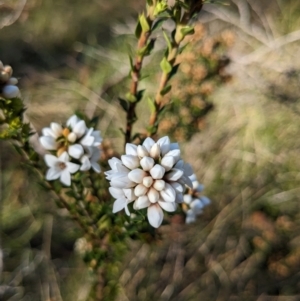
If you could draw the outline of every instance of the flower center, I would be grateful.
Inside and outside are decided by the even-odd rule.
[[[64,162],[60,162],[59,161],[58,166],[61,170],[64,170],[66,168],[66,164]]]

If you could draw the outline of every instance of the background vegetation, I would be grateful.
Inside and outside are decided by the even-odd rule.
[[[231,1],[229,6],[206,4],[199,18],[203,25],[198,28],[200,42],[195,38],[194,47],[187,49],[176,85],[179,89],[173,89],[174,106],[159,132],[172,132],[176,138],[181,140],[186,160],[193,164],[199,179],[205,186],[205,194],[213,201],[196,223],[185,227],[175,217],[172,226],[161,228],[162,239],[155,245],[130,243],[130,252],[115,273],[116,281],[120,286],[120,300],[243,300],[300,300],[300,253],[299,150],[299,73],[300,5],[294,1],[240,1]],[[119,126],[126,119],[117,104],[117,97],[125,90],[129,63],[124,51],[134,47],[133,28],[135,19],[142,6],[141,1],[89,1],[47,1],[39,0],[23,2],[19,1],[5,1],[0,7],[1,42],[0,46],[1,60],[13,66],[16,74],[20,79],[23,97],[28,107],[27,116],[38,131],[52,120],[63,121],[76,109],[85,111],[89,116],[100,115],[99,127],[103,135],[111,138],[105,145],[121,151],[122,141]],[[0,300],[85,300],[90,287],[89,269],[81,262],[80,253],[87,247],[76,224],[69,220],[64,210],[58,209],[46,193],[35,184],[35,180],[9,145],[1,142],[1,253],[4,265],[0,265]],[[157,70],[146,61],[149,76],[143,84],[151,91],[155,82]],[[136,126],[145,126],[149,111],[146,101],[139,106],[140,120]],[[195,103],[199,111],[184,110],[184,101]],[[223,62],[226,55],[226,68],[217,68],[212,62]],[[17,13],[20,9],[21,14],[17,21],[6,27]],[[207,70],[214,70],[212,77],[207,77]],[[222,47],[212,47],[218,41]],[[177,122],[181,127],[174,132]]]

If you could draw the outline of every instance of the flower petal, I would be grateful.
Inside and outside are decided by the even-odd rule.
[[[132,189],[123,189],[123,191],[125,195],[129,202],[136,200],[137,198],[134,193],[134,190]]]
[[[64,169],[61,173],[60,177],[60,181],[67,186],[70,186],[71,184],[71,177],[69,172],[68,169]]]
[[[92,146],[94,142],[95,138],[91,135],[93,131],[93,128],[90,128],[88,131],[80,141],[81,144],[85,146]],[[74,129],[73,132],[74,133],[75,133]]]
[[[142,145],[138,145],[137,148],[137,153],[140,158],[143,158],[145,156],[149,156],[149,153],[146,148]]]
[[[136,169],[132,170],[132,171],[128,173],[128,178],[132,181],[139,184],[142,183],[144,177],[148,175],[141,169]]]
[[[160,192],[161,197],[164,201],[169,202],[175,202],[176,197],[176,193],[172,186],[170,184],[166,183],[165,184],[165,188],[162,190]]]
[[[150,153],[151,148],[155,143],[155,142],[152,138],[148,137],[144,140],[144,141],[142,145],[146,148],[146,150]]]
[[[91,163],[89,159],[85,154],[80,160],[82,164],[80,168],[81,171],[86,171],[90,169],[91,167]]]
[[[147,212],[148,222],[149,220],[150,225],[154,227],[154,228],[158,228],[161,224],[163,220],[163,212],[161,208],[158,204],[154,204],[150,206],[149,205]]]
[[[160,156],[160,146],[156,143],[151,147],[150,152],[150,156],[155,159],[158,159]]]
[[[210,204],[211,202],[211,201],[208,197],[204,196],[201,196],[200,199],[202,202],[204,206],[206,206]]]
[[[127,200],[123,197],[124,198],[120,198],[115,201],[113,205],[113,211],[111,212],[115,213],[120,211],[125,208],[125,207],[127,204]]]
[[[132,170],[137,168],[140,164],[140,161],[138,157],[137,156],[129,155],[122,155],[121,158],[123,164],[128,168]]]
[[[99,164],[96,162],[91,162],[91,165],[93,169],[96,173],[100,173],[101,172],[101,168]]]
[[[143,209],[147,207],[151,204],[147,196],[140,196],[134,203],[133,207],[136,211],[137,210]]]
[[[72,174],[78,171],[80,167],[79,165],[71,162],[66,162],[66,164],[68,172]]]
[[[82,137],[86,131],[86,125],[84,120],[80,120],[80,121],[76,123],[74,127],[73,126],[72,131],[76,134],[78,138]]]
[[[77,144],[73,144],[75,145],[70,145],[68,148],[68,152],[72,158],[78,159],[83,155],[84,151],[83,147],[81,146],[83,145]]]
[[[58,179],[60,176],[62,171],[60,169],[56,168],[52,168],[48,169],[48,170],[46,174],[46,180],[50,181],[53,180]]]
[[[78,123],[80,119],[75,115],[72,116],[68,119],[66,125],[72,128],[76,127],[75,126],[77,122]]]
[[[46,154],[44,158],[45,162],[48,167],[54,167],[56,164],[58,160],[58,158],[56,156],[48,154]]]
[[[158,201],[158,203],[161,207],[163,209],[168,212],[172,212],[176,211],[177,207],[177,204],[172,202],[173,203],[161,201]]]
[[[189,204],[192,202],[192,196],[189,194],[185,194],[183,197],[183,199],[184,203]]]
[[[54,138],[49,136],[43,136],[39,138],[39,140],[42,146],[47,150],[56,150],[57,148],[57,144]]]
[[[118,199],[124,197],[124,193],[123,189],[113,187],[109,187],[109,191],[112,196],[116,199]]]
[[[186,163],[184,165],[184,172],[186,176],[192,176],[193,174],[193,170],[190,164]]]
[[[63,130],[61,125],[57,123],[53,122],[50,125],[51,130],[52,130],[56,137],[56,138],[60,136],[61,135]]]
[[[157,143],[160,147],[161,153],[163,156],[168,152],[169,152],[170,148],[170,140],[168,136],[167,136],[160,138],[157,142]]]
[[[166,156],[170,156],[174,157],[176,163],[180,158],[180,154],[181,154],[179,149],[173,149],[175,150],[170,150],[167,154],[166,152]]]
[[[133,144],[129,143],[127,143],[126,146],[125,150],[126,154],[126,155],[130,155],[137,156],[137,146]]]
[[[182,170],[173,168],[172,170],[165,174],[164,179],[168,180],[169,181],[176,181],[181,178],[184,173]]]
[[[166,171],[168,171],[172,169],[175,163],[175,158],[172,156],[164,156],[162,159],[160,164],[164,167]]]
[[[69,162],[69,156],[67,152],[66,151],[62,153],[58,158],[59,161],[64,162],[64,163]]]

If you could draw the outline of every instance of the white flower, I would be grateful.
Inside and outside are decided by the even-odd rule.
[[[53,180],[60,178],[60,181],[67,186],[71,186],[71,178],[70,174],[72,174],[78,171],[80,166],[71,162],[69,162],[69,156],[67,152],[63,152],[59,157],[56,157],[52,155],[48,154],[45,155],[45,161],[47,165],[49,168],[46,174],[46,179],[50,181]]]
[[[89,147],[89,153],[86,155],[82,156],[82,157],[80,160],[82,164],[80,170],[85,171],[90,169],[91,167],[95,172],[100,173],[101,169],[100,164],[99,166],[98,162],[100,158],[100,152],[99,148],[95,147],[91,147],[90,149]]]
[[[126,154],[120,157],[122,159],[112,158],[109,162],[111,169],[105,173],[111,185],[110,191],[113,197],[117,199],[114,204],[113,213],[124,209],[128,213],[127,203],[133,202],[133,209],[136,210],[147,208],[147,216],[150,224],[156,228],[160,226],[163,220],[163,210],[169,212],[173,212],[177,209],[177,204],[183,202],[183,193],[187,186],[192,187],[192,183],[189,177],[192,175],[192,170],[189,164],[184,163],[181,157],[179,146],[177,143],[170,143],[169,137],[164,137],[155,142],[152,138],[147,138],[142,145],[126,144]],[[124,191],[130,191],[130,198],[128,198]],[[118,189],[118,196],[114,189]]]
[[[100,158],[100,150],[99,146],[102,140],[99,130],[95,132],[93,128],[87,128],[85,122],[75,115],[73,115],[66,121],[66,126],[62,126],[57,123],[51,123],[50,127],[47,127],[42,130],[43,136],[40,137],[40,143],[46,150],[55,151],[58,157],[62,152],[67,151],[71,161],[75,163],[81,164],[80,171],[86,171],[91,168],[98,173],[102,170],[98,162]]]
[[[184,205],[183,207],[186,213],[186,222],[187,224],[195,222],[198,215],[202,214],[203,210],[203,208],[210,204],[210,199],[205,196],[199,196],[199,191],[200,193],[204,189],[203,185],[198,182],[195,174],[193,174],[189,177],[192,182],[193,187],[189,192],[189,193],[184,195],[183,198]]]
[[[15,98],[20,96],[20,92],[18,87],[16,85],[18,84],[18,80],[16,78],[12,77],[11,77],[13,72],[12,68],[9,66],[4,66],[0,60],[0,95],[5,98],[10,99]]]

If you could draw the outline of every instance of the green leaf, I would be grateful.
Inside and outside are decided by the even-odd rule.
[[[125,112],[127,112],[129,108],[129,104],[128,101],[119,97],[118,100],[121,106]]]
[[[176,64],[178,65],[173,66],[172,70],[169,76],[169,79],[171,79],[177,72],[179,68],[180,64]]]
[[[142,31],[142,29],[139,19],[138,22],[136,26],[135,33],[136,38],[139,39],[141,35]]]
[[[153,1],[151,0],[146,0],[148,5],[151,6],[153,5]]]
[[[156,107],[154,102],[150,97],[148,98],[147,99],[147,100],[149,107],[151,113],[154,113],[156,111]]]
[[[194,34],[194,27],[190,26],[186,26],[182,28],[181,27],[181,32],[184,37],[188,35],[190,35]]]
[[[150,26],[146,17],[144,13],[142,13],[139,18],[139,22],[141,26],[142,30],[142,32],[149,32],[150,30]]]
[[[164,96],[165,95],[170,92],[170,91],[172,87],[170,84],[169,86],[167,86],[162,90],[160,91],[160,95]]]
[[[169,53],[171,52],[172,48],[172,44],[170,39],[166,33],[164,29],[163,31],[163,34],[167,44]]]
[[[132,72],[134,70],[134,66],[132,57],[129,55],[130,67]]]
[[[160,64],[160,66],[163,72],[167,74],[169,74],[172,70],[172,66],[168,61],[166,57],[164,57]]]
[[[161,17],[160,19],[156,20],[153,26],[152,27],[152,32],[160,28],[164,22],[165,21],[169,19],[171,17],[167,17],[167,16],[165,17]]]
[[[136,98],[136,102],[139,102],[143,97],[145,90],[144,88],[143,90],[139,90],[137,93]]]
[[[142,48],[138,50],[138,55],[146,56],[150,55],[152,50],[153,50],[155,43],[155,39],[150,39],[147,44],[147,45]]]
[[[129,92],[126,94],[126,99],[130,102],[136,102],[137,100],[135,96]]]

